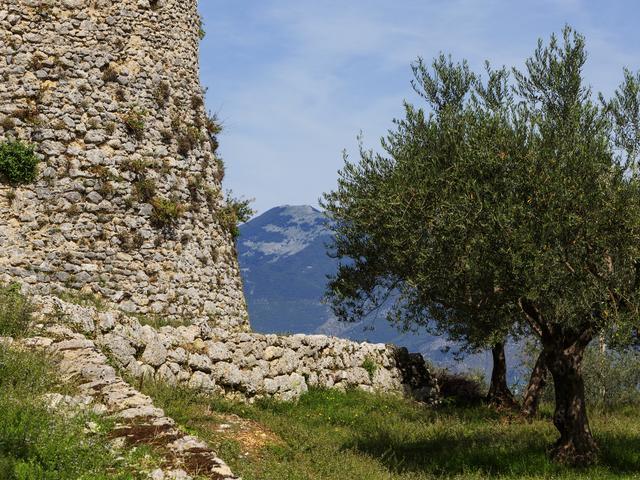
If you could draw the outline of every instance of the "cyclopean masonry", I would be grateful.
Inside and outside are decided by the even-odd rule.
[[[94,292],[124,311],[207,322],[230,331],[247,331],[249,327],[231,230],[232,219],[221,192],[222,164],[215,154],[217,124],[206,116],[199,76],[198,52],[200,26],[196,0],[4,0],[0,5],[0,142],[20,140],[34,145],[41,160],[37,182],[21,187],[0,182],[0,281],[18,281],[42,293],[68,288]]]

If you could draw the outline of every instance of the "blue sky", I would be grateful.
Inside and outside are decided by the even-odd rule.
[[[363,131],[365,145],[376,148],[394,118],[402,115],[402,100],[420,104],[410,87],[410,63],[419,56],[430,59],[442,51],[467,60],[479,71],[485,58],[495,65],[520,66],[541,37],[545,39],[568,23],[586,36],[589,58],[586,74],[595,91],[611,92],[620,81],[623,67],[640,70],[640,31],[637,27],[640,7],[638,0],[535,0],[342,0],[203,0],[199,3],[207,34],[201,48],[202,83],[208,88],[207,105],[224,121],[220,152],[228,168],[225,186],[239,196],[255,198],[254,207],[260,212],[281,204],[316,204],[322,193],[335,187],[344,148],[354,156],[357,152],[357,135]]]

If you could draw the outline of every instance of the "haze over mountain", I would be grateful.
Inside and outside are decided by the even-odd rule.
[[[322,212],[310,206],[292,206],[286,205],[273,208],[241,226],[238,251],[252,328],[260,333],[318,333],[338,336],[355,340],[397,344],[421,353],[432,362],[455,367],[460,367],[453,359],[453,354],[441,351],[449,344],[445,339],[424,333],[402,333],[387,322],[382,313],[358,323],[338,322],[329,307],[321,302],[328,276],[336,271],[337,261],[326,254],[326,245],[331,239],[331,232],[327,229],[326,220]],[[465,359],[464,367],[489,367],[487,354]]]

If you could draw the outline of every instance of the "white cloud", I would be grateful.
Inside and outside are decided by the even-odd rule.
[[[419,54],[429,59],[441,51],[451,52],[455,57],[466,57],[477,68],[486,57],[496,64],[519,65],[532,50],[538,37],[546,37],[570,21],[586,35],[591,58],[588,74],[596,89],[611,90],[617,83],[622,65],[638,65],[638,50],[611,25],[602,25],[593,7],[582,0],[546,0],[539,2],[515,2],[504,0],[408,0],[393,3],[382,0],[353,0],[348,2],[333,0],[301,0],[247,1],[244,9],[234,3],[233,13],[226,0],[209,0],[207,22],[208,42],[222,58],[207,62],[209,52],[203,52],[204,80],[212,88],[208,100],[219,107],[228,129],[221,139],[221,150],[229,167],[228,185],[245,196],[257,198],[256,206],[261,210],[283,203],[314,203],[321,193],[335,187],[336,172],[342,165],[340,152],[345,147],[354,152],[358,132],[363,129],[368,145],[377,146],[378,137],[384,134],[393,117],[401,115],[403,98],[415,99],[409,86],[410,74],[409,65]]]

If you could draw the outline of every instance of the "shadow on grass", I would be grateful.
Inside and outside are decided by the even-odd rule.
[[[560,476],[590,478],[614,475],[640,474],[640,433],[636,433],[633,426],[627,425],[627,432],[614,428],[596,432],[596,438],[601,450],[599,465],[588,469],[571,469],[555,464],[547,458],[546,449],[558,436],[549,419],[545,418],[532,425],[520,420],[501,423],[492,412],[472,408],[468,410],[457,408],[455,415],[452,410],[446,414],[452,420],[473,419],[467,430],[441,428],[412,438],[401,437],[393,428],[382,425],[357,432],[353,439],[343,445],[344,449],[356,451],[375,458],[390,471],[396,473],[415,472],[447,477],[472,472],[488,476],[519,476],[536,477]]]

